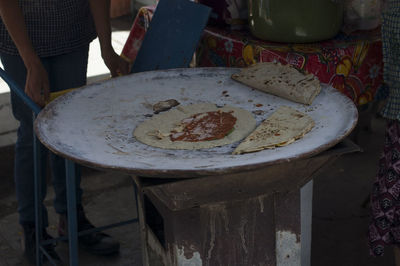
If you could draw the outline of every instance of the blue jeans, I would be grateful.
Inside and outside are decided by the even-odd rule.
[[[12,111],[14,116],[20,123],[17,134],[17,139],[15,147],[15,163],[14,175],[18,205],[19,221],[21,225],[34,223],[35,219],[34,204],[34,186],[33,145],[33,133],[32,112],[15,93],[11,92],[11,97]],[[88,56],[89,44],[73,52],[57,56],[41,58],[43,64],[48,73],[50,87],[52,92],[66,89],[79,87],[86,84]],[[66,199],[66,189],[65,160],[43,148],[42,157],[42,162],[46,162],[47,155],[49,154],[53,185],[55,190],[54,206],[57,213],[66,213],[67,208]],[[22,60],[19,56],[15,56],[4,54],[0,54],[1,61],[7,74],[18,84],[21,89],[24,89],[26,80],[26,69]],[[81,204],[82,191],[80,187],[80,176],[78,173],[77,178],[77,204]],[[47,209],[43,206],[43,226],[47,228],[48,222]],[[42,189],[43,193],[43,201],[46,194],[46,180]]]

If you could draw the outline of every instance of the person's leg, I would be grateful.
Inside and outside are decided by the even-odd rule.
[[[73,52],[66,54],[52,57],[48,59],[50,66],[49,80],[51,89],[53,92],[67,89],[80,87],[86,84],[88,56],[89,44]],[[65,159],[58,156],[50,152],[50,159],[53,182],[55,193],[54,206],[57,213],[62,214],[67,212],[66,194]],[[77,178],[76,182],[77,186],[77,205],[81,204],[82,191],[80,187],[80,175],[78,170]]]
[[[14,175],[18,205],[19,221],[21,225],[28,224],[34,224],[35,220],[34,205],[34,183],[33,148],[33,133],[32,112],[29,108],[15,93],[11,91],[11,102],[13,115],[20,123],[17,134],[17,140],[15,146]],[[14,56],[3,54],[1,54],[1,60],[5,71],[18,85],[23,90],[25,86],[26,76],[26,69],[22,60],[19,56]],[[43,221],[45,227],[47,227],[48,222],[46,209],[43,205],[44,214]],[[46,181],[44,179],[42,188],[43,194],[42,202],[46,194]],[[42,157],[42,161],[45,165],[46,152],[43,152]]]
[[[25,255],[31,264],[36,262],[36,243],[34,199],[34,173],[33,150],[33,125],[32,112],[28,106],[11,90],[11,101],[13,114],[20,123],[17,134],[17,140],[15,146],[15,150],[14,175],[19,217],[19,222],[23,229],[22,247]],[[26,69],[23,62],[19,56],[14,56],[3,54],[0,55],[6,73],[18,84],[21,89],[25,88],[26,74]],[[41,200],[43,215],[43,229],[42,236],[44,240],[52,238],[47,233],[45,229],[48,225],[47,211],[43,203],[46,193],[47,185],[45,175],[42,178],[42,190],[43,194]],[[52,244],[44,246],[47,252],[55,261],[61,260],[54,250],[54,246]],[[41,159],[43,169],[45,169],[47,151],[44,148]]]
[[[53,91],[80,87],[86,84],[86,74],[88,54],[88,46],[71,53],[51,58],[50,85]],[[56,192],[55,205],[56,212],[60,214],[59,227],[59,235],[67,235],[67,213],[66,190],[65,167],[64,159],[54,155],[51,155],[52,170],[54,187]],[[98,232],[79,237],[79,244],[89,252],[100,255],[107,255],[115,253],[119,251],[119,243],[107,234]],[[80,186],[80,174],[78,174],[76,183],[77,187],[78,230],[80,231],[95,228],[87,218],[85,214],[81,203],[82,193]]]

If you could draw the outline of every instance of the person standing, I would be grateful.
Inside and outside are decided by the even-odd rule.
[[[392,245],[394,249],[396,265],[400,266],[400,251],[399,247],[400,243],[400,62],[400,0],[389,0],[387,4],[388,5],[382,16],[382,37],[384,68],[384,81],[389,90],[387,101],[381,113],[387,120],[383,152],[378,165],[379,169],[373,187],[371,195],[371,211],[372,215],[369,227],[369,232],[368,236],[371,255],[378,256],[383,256],[385,246]]]
[[[0,57],[5,71],[25,92],[34,102],[43,107],[48,99],[50,92],[79,87],[86,84],[89,45],[91,41],[98,37],[100,43],[101,55],[112,76],[129,73],[129,64],[114,52],[111,42],[111,30],[109,16],[110,0],[0,0]],[[15,168],[14,175],[18,205],[19,221],[23,229],[23,243],[24,254],[30,262],[35,263],[35,235],[33,157],[33,144],[32,111],[11,91],[11,101],[13,114],[20,124],[18,130],[15,148]],[[50,154],[52,177],[55,192],[54,207],[59,216],[59,231],[61,235],[65,234],[67,218],[65,166],[63,158]],[[103,255],[111,254],[119,251],[119,243],[110,236],[100,232],[87,235],[79,238],[79,244],[90,252]],[[83,230],[95,227],[86,218],[81,202],[82,192],[78,176],[77,187],[78,230]],[[55,251],[53,245],[47,245],[46,250],[56,260],[60,259]],[[48,226],[47,211],[43,205],[43,229]],[[44,229],[42,233],[44,239],[51,238]],[[42,154],[44,161],[47,154]]]

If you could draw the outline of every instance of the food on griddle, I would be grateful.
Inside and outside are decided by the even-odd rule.
[[[283,65],[279,63],[271,62],[264,62],[255,64],[243,69],[238,73],[232,75],[233,79],[258,90],[265,92],[299,103],[310,105],[316,96],[320,93],[321,87],[318,78],[312,74],[304,74],[293,67],[289,65]]]
[[[169,136],[172,141],[183,141],[194,142],[215,140],[223,138],[233,131],[237,118],[233,115],[233,111],[226,112],[219,110],[215,111],[212,111],[195,114],[189,117],[184,119],[170,132]]]
[[[281,106],[270,116],[266,119],[248,136],[244,139],[234,151],[233,154],[238,154],[254,152],[266,149],[274,148],[280,146],[285,146],[301,138],[313,128],[315,124],[311,117],[301,112],[286,106]]]
[[[221,108],[211,103],[203,103],[184,106],[178,106],[177,108],[158,114],[138,125],[133,134],[137,140],[148,145],[160,148],[169,149],[197,149],[217,147],[233,143],[238,141],[244,138],[253,131],[256,126],[256,122],[251,112],[240,108],[226,105]]]
[[[157,114],[161,112],[166,111],[180,104],[177,100],[173,99],[167,99],[169,100],[161,101],[160,101],[153,105],[153,110],[155,114]]]

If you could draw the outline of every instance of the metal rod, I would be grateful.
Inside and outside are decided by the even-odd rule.
[[[124,221],[120,222],[111,224],[104,226],[94,228],[78,232],[78,237],[82,236],[96,232],[103,231],[112,228],[126,225],[139,222],[138,221],[138,218],[133,218],[135,219],[131,219]],[[68,236],[63,236],[48,240],[42,242],[42,245],[50,244],[55,242],[58,241],[64,241],[68,240]]]
[[[301,232],[300,242],[301,244],[301,266],[311,266],[311,254],[312,232],[312,207],[313,185],[313,180],[311,180],[300,189],[301,200],[300,198]]]
[[[76,194],[76,184],[75,175],[76,171],[75,167],[75,163],[69,160],[65,159],[66,169],[66,175],[67,197],[67,208],[68,230],[69,244],[69,248],[70,266],[78,266],[78,237],[77,230],[78,232],[77,223],[77,217]]]
[[[133,179],[131,179],[133,184],[134,192],[134,197],[135,203],[137,214],[138,217],[139,208],[138,205],[138,192],[137,194],[138,189],[136,184]]]
[[[47,258],[49,262],[53,265],[57,265],[57,264],[53,259],[48,253],[46,249],[45,250],[44,246],[40,246],[40,250]],[[45,244],[43,243],[42,243],[43,245]]]
[[[44,172],[42,163],[41,152],[42,147],[34,132],[33,132],[33,149],[34,154],[33,158],[34,162],[34,195],[35,217],[35,230],[36,252],[35,250],[36,256],[36,265],[41,266],[43,261],[42,256],[40,250],[42,239],[43,224],[42,223],[43,218],[42,211],[42,185],[43,180],[42,176]],[[33,113],[32,119],[34,120],[36,118],[36,114]]]
[[[12,91],[17,94],[19,98],[21,98],[35,114],[38,115],[41,110],[41,109],[37,104],[33,102],[31,98],[25,94],[23,89],[19,87],[15,81],[9,77],[5,71],[1,68],[0,69],[0,76],[9,86]]]

